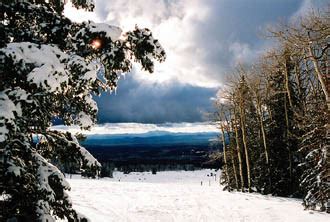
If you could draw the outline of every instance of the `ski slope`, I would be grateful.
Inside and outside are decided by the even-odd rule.
[[[83,179],[76,175],[68,181],[72,187],[70,194],[74,204],[75,209],[95,222],[175,222],[237,222],[265,222],[269,221],[274,222],[321,222],[329,221],[329,214],[310,211],[304,211],[301,205],[301,200],[286,198],[282,198],[253,194],[234,192],[230,193],[222,190],[219,186],[219,180],[218,175],[214,176],[210,176],[211,170],[201,170],[197,171],[158,172],[155,176],[150,173],[133,173],[126,175],[119,172],[114,172],[114,178],[102,179]]]

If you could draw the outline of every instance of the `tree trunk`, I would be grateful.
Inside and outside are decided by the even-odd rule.
[[[236,166],[235,161],[235,154],[233,150],[231,150],[229,154],[230,154],[231,158],[232,165],[234,172],[234,176],[236,188],[237,191],[239,188],[237,174]],[[231,135],[232,134],[228,133],[233,131],[232,123],[231,125],[232,121],[229,121],[226,115],[223,117],[225,117],[227,126],[226,133],[227,131],[228,140],[231,141]]]
[[[232,165],[234,173],[235,185],[237,187],[235,187],[238,191],[239,187],[237,173],[235,162],[234,154],[232,150],[229,153],[231,157]],[[230,123],[226,117],[227,129],[228,130],[226,130],[229,141],[231,140],[230,135],[230,133],[229,133],[233,128],[230,129]]]
[[[318,62],[315,57],[312,51],[312,49],[310,45],[308,48],[309,56],[311,59],[312,60],[315,71],[317,74],[317,76],[322,88],[322,92],[323,91],[327,101],[329,101],[329,97],[328,95],[329,89],[326,88],[329,87],[329,84],[326,84],[324,80],[324,78],[322,74],[318,65]],[[329,79],[328,75],[326,78]],[[328,102],[326,103],[329,104]]]
[[[257,99],[257,107],[259,119],[262,135],[264,149],[265,151],[265,158],[267,167],[268,175],[269,186],[272,187],[271,173],[269,157],[269,153],[267,144],[267,140],[266,136],[265,129],[263,121],[263,112],[262,112],[260,99]]]
[[[265,129],[263,121],[263,113],[261,105],[261,101],[259,89],[259,86],[257,86],[256,87],[255,91],[254,91],[256,99],[257,105],[257,112],[261,130],[262,134],[263,144],[265,152],[265,157],[267,165],[269,164],[269,154],[267,144],[267,140],[266,136]],[[257,88],[258,87],[258,90]]]
[[[240,108],[240,118],[241,124],[242,136],[244,148],[245,153],[246,167],[247,167],[248,191],[251,192],[251,180],[250,163],[249,154],[247,144],[246,132],[245,117],[245,112],[242,106],[243,106],[242,102],[241,101]],[[241,98],[240,98],[241,100],[243,99]]]
[[[239,190],[239,186],[238,182],[237,171],[235,163],[234,155],[233,152],[230,152],[231,155],[232,165],[234,172],[234,177],[235,181],[236,189]]]
[[[289,83],[289,71],[287,65],[287,61],[285,58],[284,67],[285,81],[285,85],[288,97],[290,107],[294,106],[293,105],[292,101],[290,88]]]
[[[285,95],[284,100],[285,117],[286,123],[286,137],[287,142],[286,143],[286,147],[288,151],[289,169],[290,187],[290,194],[292,190],[292,175],[293,171],[292,166],[293,168],[292,161],[292,154],[290,146],[288,143],[289,137],[290,136],[289,123],[288,111],[287,104],[287,99]]]
[[[329,97],[326,97],[327,107],[327,113],[326,138],[327,143],[325,149],[325,155],[327,166],[328,166],[326,170],[327,170],[326,174],[327,180],[327,182],[329,182],[330,174],[330,169],[329,165],[330,161],[330,155],[329,151],[330,147],[330,107],[330,101]],[[326,60],[325,58],[326,64],[326,72],[325,70],[327,89],[327,93],[329,93],[330,89],[330,64],[329,58],[327,53],[326,56]],[[329,213],[330,213],[330,199],[328,199],[326,205],[326,212]]]
[[[239,169],[241,184],[241,191],[245,192],[244,191],[244,185],[245,187],[244,178],[243,169],[242,160],[240,144],[239,139],[237,126],[236,113],[234,113],[234,123],[235,137],[236,141],[237,153],[239,165]]]
[[[224,168],[227,179],[228,187],[230,191],[231,186],[230,188],[230,179],[228,171],[227,158],[226,146],[225,137],[223,123],[220,123],[222,138],[223,147],[224,163]]]

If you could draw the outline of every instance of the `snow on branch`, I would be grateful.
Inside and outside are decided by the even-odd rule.
[[[72,141],[75,145],[79,147],[80,152],[85,161],[86,165],[90,167],[90,166],[94,165],[95,166],[101,167],[101,164],[97,161],[98,160],[91,155],[89,151],[79,144],[78,140],[77,139],[74,135],[70,133]]]
[[[121,28],[104,23],[96,23],[91,21],[89,21],[82,24],[85,24],[84,28],[83,28],[79,31],[77,33],[75,37],[78,37],[85,34],[87,29],[91,32],[94,33],[98,33],[103,32],[105,33],[105,37],[110,38],[113,42],[119,39],[122,33],[122,32]]]
[[[37,85],[52,92],[56,91],[61,89],[61,85],[68,83],[69,75],[66,69],[64,61],[68,59],[68,55],[62,52],[57,46],[47,45],[40,45],[28,42],[21,42],[19,43],[9,43],[6,48],[1,49],[6,55],[12,58],[15,63],[23,62],[22,69],[27,69],[27,64],[33,64],[34,67],[27,77],[28,81]]]
[[[15,115],[21,115],[22,113],[21,107],[18,104],[17,107],[14,103],[3,90],[0,93],[0,143],[5,141],[7,139],[7,135],[10,131],[10,129],[15,129],[16,125],[15,121],[16,119]]]
[[[55,183],[60,186],[65,190],[70,190],[70,185],[65,179],[63,174],[59,170],[59,169],[50,163],[39,154],[34,151],[33,156],[37,165],[37,176],[39,184],[39,192],[46,194],[44,198],[39,200],[37,203],[37,213],[39,216],[40,221],[55,221],[55,220],[52,214],[52,209],[49,204],[49,202],[55,202],[57,198],[56,197],[57,193],[51,185]],[[67,201],[71,202],[67,194],[63,190],[63,195]],[[53,183],[50,183],[50,180],[53,180]]]

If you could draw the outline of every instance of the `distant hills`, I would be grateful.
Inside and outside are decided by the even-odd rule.
[[[141,147],[151,146],[154,147],[173,146],[177,147],[181,145],[194,145],[198,146],[203,145],[208,146],[213,141],[217,139],[217,133],[213,132],[186,133],[174,133],[166,131],[150,131],[152,132],[137,134],[103,134],[87,135],[86,140],[82,141],[82,145],[87,146],[95,146],[106,147],[110,148],[115,147],[136,146]]]
[[[186,169],[187,167],[202,168],[204,163],[208,162],[210,153],[223,147],[218,143],[213,143],[216,141],[218,134],[214,132],[182,133],[177,133],[165,131],[153,131],[145,133],[123,134],[101,134],[87,135],[87,138],[80,143],[87,148],[98,160],[104,164],[111,164],[115,167],[125,171],[136,171],[150,169],[164,170],[173,169]]]

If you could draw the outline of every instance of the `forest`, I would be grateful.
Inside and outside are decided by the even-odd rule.
[[[279,196],[303,198],[303,206],[308,209],[316,209],[329,212],[329,172],[329,141],[330,133],[328,116],[330,107],[329,93],[330,87],[330,19],[329,9],[321,12],[314,11],[298,20],[287,24],[281,23],[268,29],[266,34],[274,44],[270,49],[261,56],[252,64],[238,65],[224,88],[218,92],[214,121],[222,132],[223,152],[223,159],[222,184],[226,186],[223,188],[230,191],[235,190],[245,192],[257,192]],[[230,142],[226,145],[225,137],[229,138]]]

